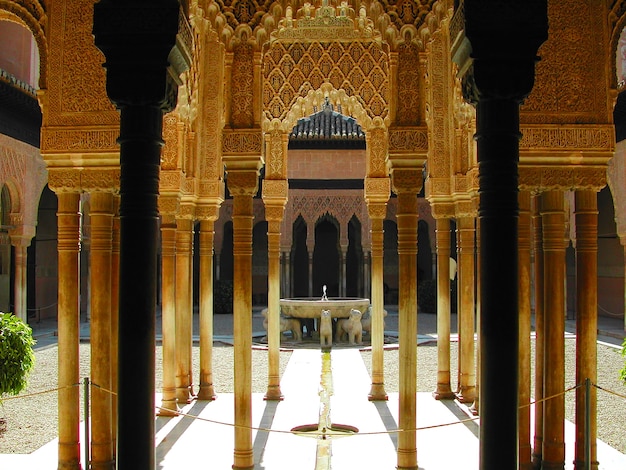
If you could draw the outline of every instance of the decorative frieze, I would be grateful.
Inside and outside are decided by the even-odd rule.
[[[592,190],[599,190],[605,186],[607,181],[607,170],[606,166],[600,165],[598,166],[545,166],[541,167],[531,166],[520,166],[519,171],[519,188],[523,190],[528,190],[536,192],[542,192],[552,190],[562,190],[560,191],[587,189]]]
[[[522,159],[526,150],[530,152],[559,151],[577,151],[586,152],[593,151],[612,152],[615,145],[614,127],[610,125],[572,125],[568,126],[521,126],[522,138],[520,142],[520,152]]]
[[[53,167],[48,170],[48,184],[51,189],[56,192],[81,192],[104,191],[111,191],[115,192],[119,190],[120,182],[120,168],[85,168],[81,169],[65,168],[55,168]]]
[[[241,129],[233,130],[225,129],[223,133],[222,146],[222,152],[224,156],[231,155],[251,155],[260,156],[263,152],[263,137],[260,129]]]
[[[389,154],[402,154],[407,153],[414,154],[419,153],[425,155],[428,150],[428,129],[425,127],[414,128],[406,127],[393,127],[388,130],[389,146]]]
[[[100,128],[88,127],[81,127],[69,128],[43,126],[41,134],[41,146],[42,154],[47,155],[61,153],[83,153],[110,152],[119,154],[119,147],[116,140],[119,136],[119,127],[104,127]]]

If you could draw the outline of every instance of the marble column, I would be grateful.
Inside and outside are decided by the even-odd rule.
[[[101,0],[94,4],[93,34],[96,46],[104,53],[106,66],[107,94],[120,111],[120,250],[118,420],[116,465],[118,470],[142,469],[151,470],[156,468],[155,443],[155,350],[157,283],[157,258],[159,242],[158,213],[159,175],[162,141],[163,113],[175,108],[178,85],[176,79],[191,60],[176,44],[181,9],[179,2],[168,0],[155,0],[149,3],[124,2]],[[145,27],[139,33],[135,24],[140,17]],[[167,57],[179,57],[179,61],[169,61]]]
[[[565,385],[564,316],[565,306],[565,274],[566,264],[565,215],[564,196],[562,191],[552,190],[543,193],[541,206],[543,237],[544,277],[544,330],[545,334],[544,357],[544,393],[546,397],[553,397],[544,402],[544,414],[542,470],[560,470],[564,469],[565,451],[564,435],[565,403],[564,393]]]
[[[268,225],[268,349],[268,384],[265,400],[282,400],[283,398],[280,388],[280,359],[279,352],[281,335],[280,328],[280,248],[281,227],[286,200],[273,201],[264,197],[266,218]],[[285,180],[283,191],[286,195],[287,187]],[[269,183],[275,183],[266,181],[265,189]]]
[[[175,216],[163,214],[161,222],[161,303],[162,357],[162,372],[163,376],[162,401],[158,414],[162,416],[175,416],[179,410],[177,402],[176,385],[177,360],[176,353],[176,227]]]
[[[461,403],[472,403],[476,395],[476,373],[475,350],[475,236],[475,218],[467,216],[457,218],[458,267],[458,277],[459,313],[459,354],[460,358],[459,365],[459,390],[456,396]]]
[[[233,196],[233,237],[234,275],[234,303],[233,307],[234,325],[234,406],[235,442],[233,470],[254,469],[252,430],[251,344],[252,340],[252,256],[253,198],[257,191],[258,170],[244,170],[228,171],[227,187]]]
[[[77,470],[81,468],[80,459],[79,430],[80,415],[79,362],[79,262],[80,232],[79,193],[73,192],[57,191],[58,205],[57,215],[58,225],[58,385],[60,389],[58,393],[58,470]]]
[[[438,355],[437,387],[433,394],[435,399],[448,399],[456,397],[451,388],[450,367],[450,323],[451,319],[450,298],[450,253],[451,245],[450,218],[436,218],[437,289],[437,351]]]
[[[114,207],[113,193],[97,191],[90,193],[91,242],[91,268],[90,273],[92,292],[91,299],[91,379],[94,385],[91,390],[91,468],[95,470],[113,469],[112,422],[111,378],[110,358],[111,352],[111,282],[112,234]]]
[[[384,385],[384,319],[383,315],[384,307],[384,286],[383,275],[384,237],[383,224],[386,213],[386,203],[368,202],[368,210],[371,223],[371,323],[372,367],[372,383],[368,398],[372,400],[388,400]]]
[[[545,342],[544,327],[544,279],[543,272],[544,268],[543,257],[543,236],[541,212],[541,195],[534,195],[532,199],[532,218],[534,267],[533,271],[534,277],[535,347],[535,354],[534,401],[542,400],[544,396],[544,346]],[[542,459],[543,445],[543,403],[539,402],[534,408],[534,433],[532,459],[534,468],[540,468]]]
[[[398,225],[399,315],[398,321],[399,339],[399,428],[404,430],[398,434],[397,468],[404,470],[417,470],[416,426],[417,314],[417,250],[418,203],[417,196],[422,186],[422,172],[417,169],[392,169],[392,185],[398,197],[397,219]]]
[[[586,380],[590,380],[591,384],[595,384],[597,380],[597,284],[598,263],[597,259],[598,249],[597,242],[598,218],[597,195],[594,190],[578,190],[575,194],[576,250],[576,281],[577,303],[576,330],[576,384],[584,384]],[[593,385],[589,387],[589,396],[586,397],[586,386],[576,388],[576,414],[575,469],[598,469],[597,452],[597,390]],[[588,430],[586,423],[586,399],[588,399],[590,413]],[[585,432],[589,432],[590,446],[586,449]],[[586,466],[588,460],[590,465]]]
[[[193,220],[186,218],[176,218],[176,227],[176,320],[176,391],[178,403],[182,404],[189,403],[193,398],[192,349],[193,317],[191,292],[192,288],[191,274],[192,266],[193,236]]]
[[[119,195],[114,195],[114,206],[112,232],[111,275],[111,322],[110,347],[111,351],[110,360],[112,400],[112,425],[113,447],[113,454],[116,455],[117,449],[116,441],[117,439],[117,427],[118,417],[116,412],[117,408],[117,404],[119,360],[118,350],[119,344],[119,277],[120,255],[120,236]]]
[[[199,275],[200,305],[199,313],[200,335],[200,372],[199,389],[197,397],[200,400],[214,400],[216,396],[213,384],[212,362],[213,354],[213,261],[214,227],[215,218],[219,212],[215,209],[215,217],[202,220],[200,224],[199,245],[200,271]]]
[[[531,411],[530,407],[531,395],[531,350],[530,345],[531,323],[531,276],[530,241],[531,233],[530,192],[521,190],[518,197],[520,209],[518,231],[519,235],[518,242],[519,296],[519,416],[519,470],[532,470],[531,423]]]
[[[18,236],[11,236],[11,242],[14,249],[14,306],[13,313],[25,323],[28,324],[27,297],[27,249],[31,242],[32,237]]]

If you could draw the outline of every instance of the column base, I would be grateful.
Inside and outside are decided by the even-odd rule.
[[[574,460],[574,466],[575,470],[583,470],[587,469],[586,463],[587,462],[578,460]],[[597,470],[599,467],[599,462],[597,461],[592,461],[591,464],[590,468],[594,470]]]
[[[461,389],[456,396],[458,401],[465,404],[474,402],[476,398],[475,386],[470,386],[468,387],[461,387]]]
[[[64,461],[59,461],[58,464],[57,470],[82,470],[82,468],[80,462],[81,461],[75,460],[70,462]]]
[[[469,411],[471,412],[473,416],[478,416],[479,414],[479,400],[477,399],[476,398],[470,407],[469,406]]]
[[[157,416],[161,416],[168,417],[177,416],[180,410],[177,403],[176,399],[171,400],[163,400],[160,407],[158,409]]]
[[[264,397],[264,400],[269,401],[280,401],[284,400],[284,397],[280,389],[280,386],[276,385],[277,386],[268,386],[268,388]]]
[[[212,384],[207,384],[205,385],[201,384],[197,396],[197,400],[210,401],[214,401],[217,397]]]
[[[183,388],[181,388],[177,389],[176,396],[178,404],[179,403],[189,404],[193,401],[194,397],[190,392],[190,389],[187,387]]]
[[[385,391],[384,384],[378,384],[372,383],[371,389],[368,395],[368,401],[388,401],[388,396]]]
[[[90,466],[91,470],[114,470],[115,464],[114,466],[114,461],[100,462],[94,462],[92,459]]]
[[[453,393],[449,384],[438,384],[436,390],[432,392],[433,398],[437,400],[454,399],[456,396],[454,392]]]
[[[550,462],[543,460],[541,466],[541,470],[564,470],[565,466],[564,461],[554,462]]]

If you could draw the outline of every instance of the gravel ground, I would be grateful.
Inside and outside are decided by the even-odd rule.
[[[31,453],[57,436],[57,392],[50,392],[24,398],[5,398],[0,409],[0,416],[7,419],[6,431],[0,434],[0,453]],[[598,390],[598,437],[626,454],[626,435],[623,431],[623,424],[626,420],[626,399]],[[21,395],[46,392],[57,387],[57,346],[53,345],[36,350],[36,364],[29,380],[29,386]],[[618,373],[624,363],[618,349],[598,345],[598,385],[626,396],[626,388],[619,380]],[[216,394],[233,392],[233,347],[220,344],[213,348],[214,369],[213,376]],[[433,343],[418,347],[418,391],[431,392],[436,389],[437,346]],[[252,387],[254,393],[265,393],[267,380],[267,351],[253,348],[252,355],[253,380]],[[398,391],[398,371],[399,357],[397,349],[389,349],[384,352],[386,392],[391,393]],[[575,340],[568,338],[565,342],[566,358],[566,388],[574,385]],[[80,344],[80,377],[89,376],[89,344]],[[420,315],[418,330],[423,334],[434,333],[435,315]],[[451,346],[451,370],[452,386],[456,386],[457,366],[457,344],[453,342]],[[574,420],[575,391],[566,394],[566,419]],[[157,347],[157,366],[156,389],[161,390],[161,348]],[[280,365],[282,374],[290,356],[290,351],[281,351]],[[371,352],[364,351],[362,355],[367,369],[371,367]],[[387,329],[396,329],[395,318],[392,314],[386,319]],[[194,346],[193,351],[196,368],[199,361],[199,348]],[[455,323],[453,318],[453,333]]]

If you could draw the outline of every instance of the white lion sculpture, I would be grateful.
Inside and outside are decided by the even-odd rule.
[[[335,340],[337,342],[342,341],[346,336],[350,344],[361,344],[362,340],[362,333],[363,331],[361,322],[362,314],[359,310],[351,309],[349,318],[344,318],[337,321]]]
[[[329,310],[322,310],[320,319],[319,328],[320,343],[321,347],[332,347],[332,340],[333,330],[332,323],[331,314]]]
[[[362,325],[362,328],[364,332],[371,333],[371,306],[368,311],[368,312],[367,316],[364,316],[361,321]],[[383,310],[383,329],[385,326],[384,317],[388,316],[387,315],[387,310]]]
[[[287,331],[291,331],[293,339],[296,341],[302,341],[302,334],[301,325],[299,320],[295,318],[288,318],[281,315],[280,318],[280,332],[283,333]],[[261,312],[264,318],[263,323],[263,327],[267,332],[268,326],[268,308],[264,308]]]

